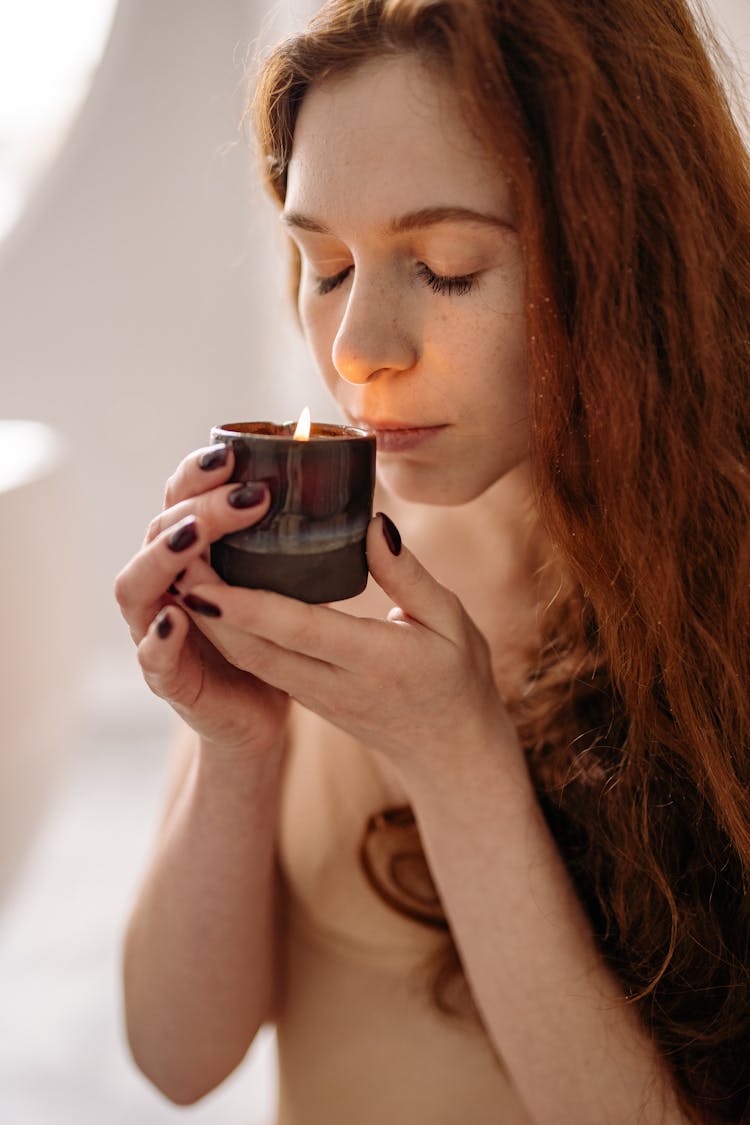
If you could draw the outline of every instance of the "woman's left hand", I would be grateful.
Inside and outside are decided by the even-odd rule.
[[[401,543],[393,525],[379,514],[371,522],[366,540],[370,574],[395,604],[385,620],[360,618],[329,606],[309,604],[271,592],[229,586],[220,581],[191,586],[190,568],[180,583],[181,600],[197,625],[229,662],[287,693],[299,703],[384,754],[397,766],[436,769],[438,756],[454,762],[467,738],[509,733],[513,730],[493,680],[489,645],[453,593],[436,581]],[[193,607],[208,602],[215,610],[199,612]]]

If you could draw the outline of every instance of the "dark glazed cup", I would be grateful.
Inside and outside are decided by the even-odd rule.
[[[375,472],[376,437],[363,429],[314,423],[308,441],[294,440],[295,423],[250,422],[225,424],[211,429],[211,441],[229,444],[235,453],[234,481],[261,481],[267,483],[271,497],[270,510],[259,524],[227,536],[212,545],[210,562],[219,575],[230,585],[267,589],[311,603],[338,601],[355,596],[366,587],[368,574],[364,540],[372,512]]]

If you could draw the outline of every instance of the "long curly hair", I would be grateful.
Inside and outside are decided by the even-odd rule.
[[[750,1120],[750,591],[750,379],[750,170],[745,145],[714,63],[721,55],[704,21],[678,0],[331,0],[301,33],[282,43],[264,62],[253,108],[269,189],[283,203],[297,112],[310,84],[380,56],[414,51],[453,85],[470,125],[498,157],[514,184],[525,256],[532,459],[539,516],[570,579],[569,592],[547,615],[545,638],[511,707],[542,807],[589,916],[600,950],[661,1047],[689,1112],[716,1121]],[[423,858],[411,810],[387,810],[365,827],[361,859],[373,884],[393,907],[446,931],[446,950],[433,982],[438,1004],[461,967]]]

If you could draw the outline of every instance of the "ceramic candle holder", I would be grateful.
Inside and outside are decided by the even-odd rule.
[[[295,423],[245,422],[215,426],[211,431],[211,441],[230,444],[236,457],[232,481],[265,481],[271,496],[269,511],[259,524],[227,536],[212,545],[210,562],[219,575],[230,585],[269,589],[310,603],[338,601],[355,596],[365,588],[368,576],[364,539],[372,513],[375,472],[376,438],[365,430],[313,422],[308,440],[294,439]]]

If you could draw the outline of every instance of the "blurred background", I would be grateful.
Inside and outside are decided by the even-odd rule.
[[[206,443],[211,424],[242,418],[289,419],[308,402],[319,421],[336,417],[310,369],[286,294],[284,246],[272,206],[261,190],[241,117],[255,57],[314,11],[316,0],[130,0],[0,0],[0,610],[0,703],[4,720],[0,759],[0,1122],[9,1125],[152,1125],[186,1119],[217,1125],[267,1125],[273,1118],[275,1081],[272,1032],[263,1033],[238,1073],[197,1108],[175,1109],[143,1080],[129,1060],[122,1030],[118,955],[123,923],[150,846],[163,789],[168,712],[145,688],[111,591],[114,576],[138,546],[149,519],[161,506],[163,483],[186,451]],[[750,95],[750,0],[712,0],[704,6],[735,66],[739,102]]]

